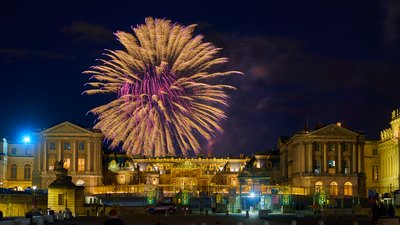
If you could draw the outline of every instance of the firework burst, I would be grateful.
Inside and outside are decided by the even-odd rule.
[[[89,84],[91,89],[85,91],[86,94],[117,94],[117,98],[109,103],[95,108],[90,111],[99,117],[95,128],[100,129],[111,143],[111,147],[116,147],[122,145],[122,149],[131,155],[143,154],[149,156],[155,156],[176,155],[176,150],[180,149],[182,154],[186,155],[191,151],[197,154],[200,150],[200,145],[196,137],[196,133],[210,142],[216,132],[223,132],[219,122],[227,117],[219,107],[227,104],[228,95],[225,90],[235,88],[229,85],[210,83],[213,78],[241,73],[237,71],[209,72],[211,67],[225,63],[228,59],[215,56],[221,50],[210,43],[202,41],[203,35],[193,36],[195,25],[185,26],[177,24],[173,24],[168,20],[146,18],[145,24],[133,28],[134,34],[119,31],[115,34],[125,50],[109,50],[105,53],[107,60],[101,59],[102,65],[93,66],[89,71],[83,72],[92,75]]]

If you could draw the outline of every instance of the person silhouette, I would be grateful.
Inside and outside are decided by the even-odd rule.
[[[119,218],[118,217],[118,211],[114,209],[111,209],[109,213],[109,218],[104,221],[103,225],[124,225],[124,222]]]

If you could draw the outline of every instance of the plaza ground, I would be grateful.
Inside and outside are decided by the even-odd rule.
[[[237,225],[241,223],[245,225],[290,225],[292,220],[296,220],[297,225],[318,225],[318,221],[321,220],[321,216],[309,216],[298,218],[290,214],[272,214],[266,219],[260,219],[254,215],[250,215],[249,219],[242,214],[232,214],[228,215],[222,214],[198,215],[189,215],[185,216],[180,214],[170,215],[166,216],[162,214],[158,214],[154,215],[136,215],[119,217],[124,221],[125,225],[154,225],[158,222],[160,222],[164,225],[215,225],[216,221],[221,221],[223,225]],[[93,225],[91,224],[101,225],[108,217],[78,217],[70,220],[56,222],[55,225]],[[323,220],[325,225],[352,225],[353,218],[350,216],[339,216],[337,217],[327,217]],[[371,223],[370,218],[365,216],[361,217],[355,217],[355,219],[358,223],[358,225],[370,225]]]

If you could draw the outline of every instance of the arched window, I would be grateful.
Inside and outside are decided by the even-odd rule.
[[[338,194],[338,184],[335,182],[331,182],[330,185],[330,195],[333,196],[337,196]]]
[[[315,192],[321,192],[323,189],[323,183],[320,181],[319,181],[315,183]]]
[[[12,164],[11,167],[11,179],[16,179],[17,177],[17,165],[16,164]]]
[[[345,183],[344,184],[344,195],[347,196],[352,196],[353,192],[352,188],[352,184],[351,182],[347,182]]]
[[[29,164],[25,164],[24,167],[24,179],[30,179],[31,175],[31,166]]]

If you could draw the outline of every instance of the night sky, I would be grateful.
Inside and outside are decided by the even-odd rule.
[[[106,103],[117,96],[82,95],[89,77],[81,73],[96,63],[95,58],[102,58],[103,49],[121,49],[122,47],[112,34],[117,30],[130,31],[131,25],[142,24],[147,16],[166,18],[185,25],[198,24],[195,34],[204,34],[206,40],[222,48],[222,55],[229,57],[228,69],[243,71],[246,75],[229,78],[226,82],[237,87],[231,94],[230,106],[227,110],[229,119],[223,122],[224,133],[216,136],[214,143],[204,146],[204,152],[210,147],[216,155],[221,155],[257,152],[267,148],[275,148],[279,135],[292,135],[303,128],[307,120],[311,129],[317,123],[331,124],[340,121],[355,130],[364,130],[370,140],[378,138],[380,130],[389,126],[391,111],[400,105],[400,1],[393,0],[381,1],[250,1],[138,1],[51,1],[4,1],[0,2],[1,35],[0,40],[1,109],[0,124],[0,136],[19,141],[24,134],[68,121],[86,127],[93,127],[95,117],[86,113],[94,107]]]

